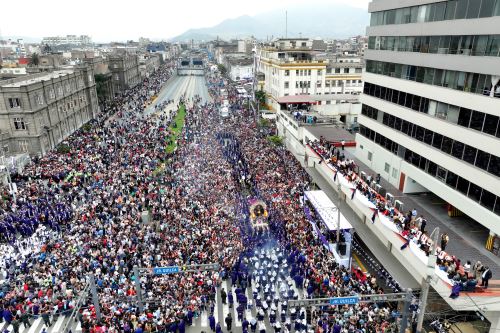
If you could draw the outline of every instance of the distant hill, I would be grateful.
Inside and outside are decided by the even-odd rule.
[[[302,37],[343,38],[358,35],[363,35],[369,22],[369,15],[366,10],[345,5],[320,3],[316,4],[308,2],[288,9],[288,37]],[[254,36],[260,39],[275,37],[281,37],[285,35],[285,9],[268,11],[254,16],[241,16],[234,19],[227,19],[212,27],[191,29],[178,36],[171,39],[171,41],[208,40],[216,38],[227,39]]]

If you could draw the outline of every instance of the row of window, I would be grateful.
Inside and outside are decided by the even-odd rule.
[[[368,45],[368,49],[408,52],[432,53],[441,54],[451,54],[481,56],[500,56],[500,35],[470,35],[456,36],[445,35],[441,36],[373,36],[369,37]]]
[[[363,105],[362,110],[362,114],[376,120],[393,129],[403,133],[458,159],[462,160],[483,170],[500,178],[500,157],[488,153],[481,150],[422,127],[395,116],[383,112],[367,105]]]
[[[453,124],[457,124],[461,126],[479,131],[500,138],[500,117],[445,103],[439,102],[423,97],[373,84],[365,81],[364,86],[364,94],[385,100],[392,103],[445,120]]]
[[[8,101],[9,107],[12,109],[17,108],[21,108],[21,98],[9,98]],[[46,102],[44,102],[43,94],[40,92],[35,92],[33,96],[34,100],[37,105],[42,105]],[[72,90],[76,90],[76,82],[71,80],[71,83],[66,83],[64,86],[67,94],[70,94]],[[47,91],[49,100],[52,100],[56,98],[56,91],[51,86]],[[57,85],[56,90],[57,90],[57,94],[59,98],[63,97],[63,85]],[[84,86],[83,79],[79,79],[78,84],[81,89]]]
[[[490,210],[500,216],[500,197],[461,177],[418,154],[402,146],[395,143],[376,132],[365,126],[360,125],[360,134],[384,147],[387,147],[387,141],[391,141],[391,145],[398,145],[397,153],[391,150],[391,152],[403,158],[407,162],[424,171],[456,190]]]
[[[500,82],[497,77],[492,77],[492,75],[465,72],[439,69],[427,67],[409,65],[369,60],[367,60],[366,68],[366,72],[382,75],[433,85],[444,87],[456,90],[490,96],[493,90],[493,96],[500,98]]]
[[[484,18],[485,17],[500,16],[500,0],[450,0],[441,2],[423,5],[395,9],[376,12],[371,13],[371,26],[397,24],[401,24],[429,22],[448,20]]]

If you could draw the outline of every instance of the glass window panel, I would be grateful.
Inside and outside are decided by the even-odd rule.
[[[403,9],[401,8],[399,9],[397,9],[395,15],[395,24],[402,24],[403,22]]]
[[[421,157],[419,163],[418,167],[423,170],[425,170],[426,169],[427,159],[426,159],[423,157]]]
[[[425,72],[425,68],[423,67],[417,67],[416,72],[416,81],[419,82],[423,82],[424,80]]]
[[[480,131],[482,131],[484,121],[485,117],[485,114],[481,112],[475,111],[473,111],[470,124],[470,128]]]
[[[422,97],[421,100],[420,107],[419,111],[422,112],[427,113],[429,105],[429,99]]]
[[[475,164],[478,167],[484,170],[488,170],[488,166],[490,161],[490,154],[481,150],[478,150]],[[493,158],[496,156],[492,156]]]
[[[463,91],[465,86],[465,82],[466,74],[465,72],[457,72],[457,89]]]
[[[445,14],[445,19],[448,20],[453,20],[455,16],[456,7],[457,5],[457,1],[455,0],[451,0],[453,1],[448,1],[447,4]]]
[[[487,56],[499,56],[500,44],[500,36],[498,35],[493,35],[489,37],[486,53]]]
[[[442,37],[438,36],[431,36],[430,38],[429,53],[437,53],[438,51],[440,39]]]
[[[398,130],[399,132],[401,129],[402,123],[402,119],[400,118],[396,118],[395,121],[394,125],[394,129]]]
[[[472,54],[473,55],[478,56],[482,56],[485,54],[488,43],[488,38],[490,38],[486,35],[483,35],[479,36],[475,36],[473,43]]]
[[[454,141],[453,146],[452,152],[452,156],[453,156],[459,159],[462,159],[463,154],[464,150],[464,144],[458,141]]]
[[[444,136],[438,133],[434,133],[433,139],[432,146],[439,149],[441,148],[442,141]]]
[[[457,54],[459,47],[461,39],[461,36],[452,36],[450,40],[450,44],[449,53],[452,54]]]
[[[411,8],[409,7],[407,7],[402,9],[402,22],[403,24],[410,23],[411,19]]]
[[[467,195],[469,187],[469,181],[461,177],[459,177],[458,180],[457,185],[456,187],[458,191],[466,195]]]
[[[424,138],[425,129],[420,126],[417,126],[416,136],[415,137],[417,140],[422,142]]]
[[[493,16],[500,16],[500,1],[498,0],[496,2],[495,8],[493,14]]]
[[[407,93],[406,99],[405,102],[405,107],[410,108],[411,108],[412,102],[414,95]]]
[[[422,5],[418,7],[418,13],[417,22],[425,22],[425,20],[426,14],[429,8],[429,6],[427,5]]]
[[[445,16],[446,2],[441,2],[435,4],[434,21],[440,21],[444,20]]]
[[[437,172],[437,165],[431,161],[429,161],[427,169],[427,172],[433,176],[435,176]]]
[[[482,205],[491,210],[494,208],[496,197],[494,194],[484,189],[482,190],[481,201],[481,205]]]
[[[446,179],[446,184],[453,188],[455,188],[457,184],[458,178],[458,176],[452,172],[450,171],[448,171]]]
[[[413,95],[412,99],[411,108],[416,111],[420,111],[419,110],[421,99],[421,97],[416,95]]]
[[[488,172],[498,177],[500,177],[500,157],[493,155],[491,155],[490,161],[489,163]]]
[[[495,214],[500,215],[500,201],[499,197],[497,197],[496,204],[494,210]]]
[[[481,193],[482,189],[478,186],[472,183],[470,183],[468,195],[468,197],[478,202],[480,201]]]
[[[437,178],[443,181],[446,181],[446,177],[447,171],[446,169],[439,166],[438,167],[437,174]]]
[[[481,1],[475,0],[471,0],[473,1],[469,1],[466,18],[470,19],[477,18],[479,15],[479,10],[481,5]]]
[[[400,92],[399,95],[398,104],[402,106],[405,106],[406,93],[404,92]]]
[[[449,138],[444,136],[442,141],[441,150],[444,152],[449,154],[451,151],[452,146],[453,142],[453,140]]]
[[[482,0],[481,7],[479,15],[479,17],[491,17],[493,13],[495,4],[495,0]]]
[[[397,90],[393,90],[391,102],[396,104],[398,103],[399,91]]]
[[[499,120],[499,116],[489,115],[490,114],[486,115],[484,124],[483,131],[484,132],[491,135],[495,135],[497,131]]]
[[[409,122],[405,120],[402,121],[402,126],[401,131],[406,134],[408,135],[409,133],[410,128],[409,126]]]
[[[433,136],[434,132],[430,130],[426,129],[425,131],[424,138],[424,143],[431,145],[433,140]]]
[[[467,0],[458,0],[457,2],[457,6],[455,14],[455,19],[464,19],[466,16],[468,4],[469,1]],[[472,1],[476,1],[478,0],[474,0]]]
[[[412,7],[411,8],[411,23],[415,23],[417,22],[418,12],[418,6],[414,6]]]
[[[395,22],[396,10],[390,10],[386,12],[386,24],[394,24]]]
[[[388,124],[388,126],[392,128],[394,127],[395,119],[396,117],[392,115],[389,115]]]
[[[465,127],[469,127],[470,120],[472,112],[470,109],[462,108],[460,110],[458,121],[458,125]]]
[[[463,160],[473,165],[474,165],[476,157],[477,151],[477,149],[468,145],[466,145],[464,151]]]

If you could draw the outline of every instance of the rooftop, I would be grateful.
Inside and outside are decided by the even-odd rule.
[[[28,76],[21,80],[16,80],[10,81],[6,84],[2,84],[1,87],[8,88],[13,88],[17,87],[26,86],[40,82],[57,78],[68,75],[74,73],[74,70],[68,69],[64,70],[60,70],[48,73],[43,73],[43,75],[37,74]]]

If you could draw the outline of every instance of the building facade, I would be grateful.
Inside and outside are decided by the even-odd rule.
[[[361,98],[362,114],[359,119],[360,132],[357,136],[357,157],[405,193],[431,192],[490,230],[490,236],[486,242],[486,247],[491,246],[491,238],[500,235],[500,6],[500,0],[449,1],[429,0],[374,0],[370,5],[371,23],[367,30],[369,38],[368,48],[365,52],[366,66],[364,93]]]
[[[76,45],[80,46],[91,45],[92,43],[91,37],[86,35],[79,35],[81,36],[73,35],[66,35],[66,36],[44,37],[42,40],[41,44],[44,45],[54,46],[63,45]]]
[[[266,93],[268,105],[275,111],[281,110],[280,101],[287,96],[308,95],[307,100],[313,100],[316,105],[315,109],[320,109],[332,115],[342,115],[340,109],[334,105],[345,103],[351,103],[363,90],[362,76],[363,64],[360,57],[347,54],[330,54],[313,50],[313,41],[306,38],[299,39],[279,39],[270,45],[261,46],[256,52],[258,72],[262,72],[265,78],[263,88]],[[357,113],[358,108],[341,108],[345,111]],[[339,98],[341,95],[348,95],[345,99]],[[356,114],[350,118],[355,119]]]
[[[133,54],[125,53],[121,53],[123,54],[112,55],[108,57],[109,67],[108,67],[112,74],[113,85],[115,86],[114,91],[120,93],[125,91],[137,85],[141,80],[139,69],[139,64],[137,55]]]
[[[91,67],[81,66],[70,69],[41,73],[3,81],[0,84],[0,132],[2,155],[6,156],[27,153],[31,155],[43,155],[65,139],[84,124],[96,116],[98,108],[93,71]]]

